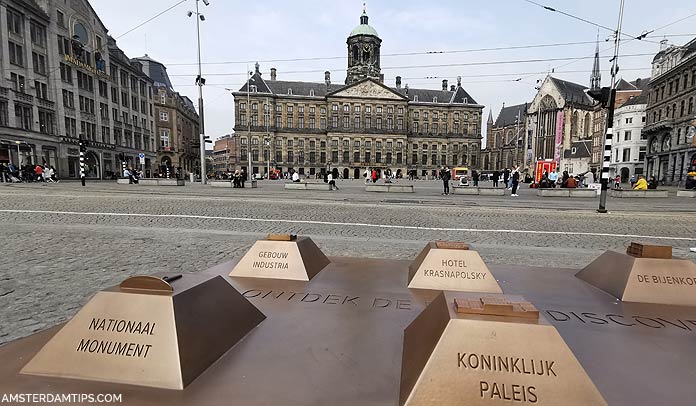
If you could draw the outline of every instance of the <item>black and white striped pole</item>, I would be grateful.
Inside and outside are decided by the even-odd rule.
[[[593,91],[588,92],[588,94],[607,108],[607,116],[602,165],[600,202],[597,212],[602,213],[607,213],[606,206],[606,202],[609,184],[609,170],[611,157],[613,136],[613,126],[616,92],[616,77],[619,70],[618,64],[619,50],[621,35],[621,31],[624,9],[624,0],[621,0],[617,29],[614,34],[615,38],[615,46],[614,55],[612,59],[611,78],[611,88],[603,88]]]
[[[85,186],[85,154],[87,147],[87,141],[85,140],[80,140],[79,143],[79,152],[80,170],[80,174],[81,182],[82,186]]]
[[[609,92],[606,127],[606,131],[604,143],[603,157],[601,177],[601,190],[599,207],[597,211],[600,213],[606,213],[606,201],[610,182],[609,177],[610,163],[612,151],[613,131],[614,109],[616,90],[612,88]]]

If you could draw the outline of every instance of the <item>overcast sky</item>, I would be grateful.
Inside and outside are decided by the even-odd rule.
[[[530,101],[534,96],[536,83],[554,68],[554,76],[588,86],[598,28],[558,13],[550,12],[524,0],[460,1],[371,0],[367,2],[369,21],[382,38],[381,62],[386,84],[392,87],[397,74],[412,88],[440,88],[443,78],[454,84],[461,75],[463,86],[484,109],[484,124],[491,108],[495,119],[503,103],[510,105]],[[233,98],[225,88],[237,90],[243,85],[247,68],[253,69],[254,61],[259,61],[266,79],[272,66],[278,68],[278,79],[323,82],[323,71],[330,70],[333,83],[344,83],[346,67],[346,37],[359,22],[363,2],[358,0],[268,0],[262,1],[210,0],[210,6],[201,5],[206,20],[201,23],[203,70],[208,85],[204,88],[207,134],[215,138],[231,132],[233,127]],[[187,11],[195,8],[195,0],[189,0],[143,26],[123,36],[125,32],[175,4],[179,0],[91,0],[93,7],[125,53],[132,58],[145,54],[165,64],[176,90],[196,101],[198,96],[194,82],[197,72],[195,19],[187,17]],[[659,42],[666,34],[670,43],[681,45],[696,37],[696,16],[659,30],[647,37],[648,42],[634,40],[621,43],[620,75],[629,80],[649,76],[652,57],[659,49]],[[696,3],[690,0],[666,0],[659,3],[645,0],[629,0],[625,9],[623,33],[633,35],[662,27],[696,12]],[[581,1],[537,0],[541,3],[607,27],[616,27],[619,8],[619,0],[587,0]],[[605,42],[611,32],[599,28],[603,86],[609,84],[609,59],[613,52],[613,42]],[[473,49],[527,46],[578,42],[586,43],[563,46],[418,55],[387,55],[436,51],[469,51]],[[531,59],[544,59],[540,62],[496,63]],[[564,58],[587,58],[578,60],[548,60]],[[315,60],[286,61],[310,58]]]

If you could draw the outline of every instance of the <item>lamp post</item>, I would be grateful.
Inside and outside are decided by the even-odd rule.
[[[206,170],[205,147],[206,139],[205,135],[204,122],[203,88],[205,81],[202,77],[201,48],[200,29],[200,22],[205,20],[204,15],[199,12],[199,2],[202,1],[207,6],[210,4],[208,0],[196,0],[196,12],[188,11],[189,18],[195,14],[196,18],[197,42],[198,72],[196,83],[199,89],[199,136],[200,144],[201,184],[206,184]]]

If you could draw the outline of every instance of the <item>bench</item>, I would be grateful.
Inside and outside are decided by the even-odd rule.
[[[696,198],[696,190],[681,190],[677,191],[677,197],[683,197]]]
[[[284,190],[318,190],[327,191],[331,190],[329,183],[307,182],[294,182],[290,183],[284,183]]]
[[[632,189],[622,190],[612,189],[610,196],[616,198],[668,198],[668,190],[634,190]]]
[[[505,188],[482,187],[452,186],[453,194],[464,195],[470,195],[493,196],[505,196]]]
[[[233,184],[231,180],[225,181],[226,180],[222,180],[218,181],[208,181],[208,184],[212,187],[231,188],[233,187]]]
[[[544,197],[566,197],[589,198],[593,198],[597,197],[597,191],[593,189],[583,189],[567,188],[551,189],[546,188],[542,189],[537,189],[537,196]]]
[[[207,184],[213,187],[229,188],[233,188],[233,183],[231,180],[227,181],[221,180],[223,181],[217,181],[208,180]],[[248,187],[253,188],[257,188],[257,183],[256,179],[251,181],[246,181],[245,184],[245,188]]]
[[[140,185],[149,186],[185,186],[185,179],[165,178],[142,178],[138,180]]]
[[[414,193],[414,189],[413,185],[391,184],[370,184],[365,186],[366,192],[371,192],[394,193]]]

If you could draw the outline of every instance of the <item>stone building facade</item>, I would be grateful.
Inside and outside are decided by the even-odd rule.
[[[200,153],[199,146],[200,142],[199,117],[191,100],[177,92],[172,85],[164,65],[146,55],[135,59],[143,65],[143,69],[153,81],[155,130],[158,141],[156,146],[157,154],[155,166],[155,172],[164,176],[168,173],[172,175],[178,172],[183,176],[189,173],[200,173]]]
[[[534,172],[533,160],[555,160],[561,170],[570,169],[571,163],[573,167],[590,167],[591,153],[586,156],[581,156],[577,154],[579,144],[573,144],[582,141],[590,141],[590,149],[592,144],[594,116],[595,112],[594,103],[586,93],[587,88],[581,85],[552,77],[548,75],[541,85],[534,99],[528,106],[527,125],[531,139],[530,154],[532,158],[529,169]],[[563,162],[564,159],[573,159],[572,162]],[[580,165],[578,160],[588,161]],[[571,152],[575,145],[576,153]]]
[[[348,38],[348,74],[345,84],[332,84],[330,72],[326,72],[324,82],[297,82],[277,80],[277,71],[272,68],[269,80],[263,78],[258,65],[249,80],[235,94],[235,132],[239,137],[237,169],[248,166],[253,173],[264,173],[269,159],[272,167],[282,171],[297,170],[300,174],[313,175],[335,169],[345,178],[360,178],[367,168],[390,169],[398,176],[413,170],[419,176],[432,176],[440,166],[461,166],[478,167],[481,142],[481,106],[462,88],[460,80],[451,87],[446,79],[439,90],[408,88],[397,75],[395,87],[384,86],[380,71],[379,55],[381,43],[376,31],[368,23],[368,16],[364,12],[359,23]]]
[[[601,106],[598,102],[594,109],[592,144],[592,151],[591,168],[599,173],[601,172],[602,162],[604,147],[604,138],[606,131],[607,108]],[[615,102],[614,104],[615,112],[631,99],[640,96],[649,87],[649,79],[643,79],[639,78],[631,82],[621,79],[617,82]],[[613,128],[614,134],[616,134],[617,129]],[[643,166],[639,165],[635,167],[639,169]],[[642,121],[641,128],[645,125]],[[639,123],[629,123],[633,125]],[[612,141],[616,142],[615,137]],[[635,174],[631,171],[631,175]],[[610,167],[610,172],[613,173]]]
[[[482,169],[490,171],[519,166],[526,167],[526,136],[527,132],[526,121],[527,107],[528,103],[509,106],[503,106],[494,123],[491,112],[488,119],[486,149],[481,153],[482,161]]]
[[[155,157],[155,146],[152,91],[152,81],[143,73],[141,64],[128,58],[108,35],[107,30],[88,2],[84,0],[70,0],[63,2],[40,0],[12,0],[0,3],[0,108],[0,162],[10,162],[21,165],[43,163],[54,166],[61,178],[79,178],[79,152],[78,143],[81,138],[89,141],[90,145],[86,154],[86,176],[90,178],[108,178],[121,172],[120,157],[124,157],[130,165],[140,167],[138,154],[145,153],[144,171],[150,171]]]
[[[683,46],[666,46],[653,58],[652,71],[646,111],[647,121],[644,131],[648,148],[645,166],[647,175],[655,177],[666,184],[679,184],[684,182],[689,168],[696,165],[696,148],[687,137],[690,128],[696,124],[696,38]]]
[[[627,100],[615,110],[613,128],[612,149],[612,155],[610,159],[610,180],[619,174],[623,183],[628,182],[633,175],[644,175],[644,162],[647,150],[647,138],[643,131],[646,121],[647,94],[632,97]]]

